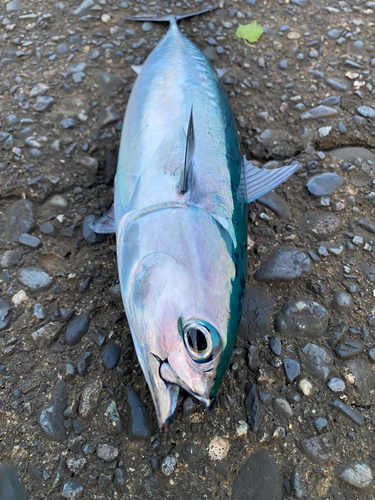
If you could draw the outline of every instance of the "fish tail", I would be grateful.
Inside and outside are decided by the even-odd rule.
[[[164,22],[168,22],[172,25],[176,24],[179,21],[186,18],[206,13],[219,7],[216,5],[211,7],[198,11],[186,13],[182,15],[169,15],[158,17],[153,15],[149,15],[145,14],[146,15],[132,16],[125,16],[124,19],[127,20],[141,21]]]

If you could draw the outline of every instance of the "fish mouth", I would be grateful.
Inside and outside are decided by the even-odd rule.
[[[178,376],[173,369],[169,363],[167,357],[165,360],[161,360],[158,356],[153,353],[151,353],[159,363],[159,375],[166,385],[173,385],[181,388],[197,399],[204,404],[204,405],[209,411],[213,408],[216,398],[211,396],[208,392],[201,394],[194,391],[182,380]],[[204,372],[211,372],[213,368],[210,368]],[[170,415],[170,422],[174,416]]]

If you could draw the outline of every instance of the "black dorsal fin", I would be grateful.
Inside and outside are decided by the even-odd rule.
[[[186,138],[185,158],[181,189],[181,193],[184,194],[188,191],[189,187],[189,180],[191,176],[195,147],[194,121],[193,120],[193,107],[192,105],[191,110]]]

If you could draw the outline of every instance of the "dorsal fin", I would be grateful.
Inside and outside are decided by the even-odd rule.
[[[195,136],[194,132],[193,111],[193,107],[192,105],[191,110],[186,138],[185,158],[184,163],[183,177],[182,180],[181,193],[184,194],[188,191],[189,187],[189,178],[191,177],[191,173],[193,165],[193,160],[195,148]]]

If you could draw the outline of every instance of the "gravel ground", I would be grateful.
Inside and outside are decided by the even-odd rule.
[[[218,68],[229,68],[223,79],[237,122],[244,154],[263,165],[276,166],[296,158],[304,168],[280,188],[249,206],[248,282],[237,344],[214,409],[210,413],[186,394],[181,397],[176,416],[167,434],[158,433],[152,401],[136,357],[119,292],[114,238],[95,235],[88,225],[110,207],[122,118],[135,76],[130,64],[141,64],[166,31],[166,24],[124,22],[124,15],[179,12],[204,8],[205,2],[130,2],[118,0],[4,0],[0,6],[0,150],[0,414],[0,499],[187,499],[280,500],[289,499],[374,500],[375,316],[374,207],[375,85],[374,1],[358,0],[272,0],[222,1],[217,11],[181,23],[181,28]],[[251,45],[235,37],[236,26],[256,20],[265,30],[259,42]]]

